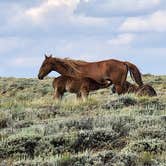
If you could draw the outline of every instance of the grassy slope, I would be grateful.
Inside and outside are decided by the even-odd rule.
[[[145,97],[138,97],[134,95],[126,95],[122,96],[112,95],[109,88],[96,91],[91,93],[90,97],[85,101],[76,101],[74,94],[66,94],[61,102],[52,100],[52,78],[48,78],[42,81],[33,79],[0,78],[0,88],[1,92],[0,97],[0,165],[89,165],[116,165],[130,166],[148,164],[157,166],[162,165],[166,165],[166,143],[164,142],[166,138],[166,76],[157,76],[147,75],[143,78],[145,83],[150,83],[157,90],[158,96],[153,98]]]

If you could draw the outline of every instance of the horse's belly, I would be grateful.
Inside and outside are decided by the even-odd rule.
[[[77,93],[79,91],[79,87],[77,83],[72,81],[69,81],[66,85],[66,91],[70,92],[71,93]]]

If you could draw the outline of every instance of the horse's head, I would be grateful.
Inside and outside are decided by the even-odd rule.
[[[50,56],[45,55],[45,59],[42,64],[39,71],[38,78],[41,79],[42,79],[52,71],[52,64],[51,63],[52,55]]]

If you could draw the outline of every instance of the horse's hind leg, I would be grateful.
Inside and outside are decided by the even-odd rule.
[[[120,83],[115,85],[116,93],[117,91],[118,95],[125,93],[125,84],[127,77],[128,70],[127,65],[126,67],[122,73],[121,74],[121,79]]]
[[[129,67],[125,66],[126,67],[123,74],[122,73],[121,81],[121,85],[123,93],[125,93],[126,89],[125,90],[126,86],[126,83],[125,85],[126,81],[128,72],[128,68]]]

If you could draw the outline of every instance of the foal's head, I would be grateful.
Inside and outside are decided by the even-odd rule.
[[[42,79],[52,71],[52,64],[51,63],[52,55],[50,56],[45,55],[45,59],[42,64],[39,71],[38,78],[41,79]]]

